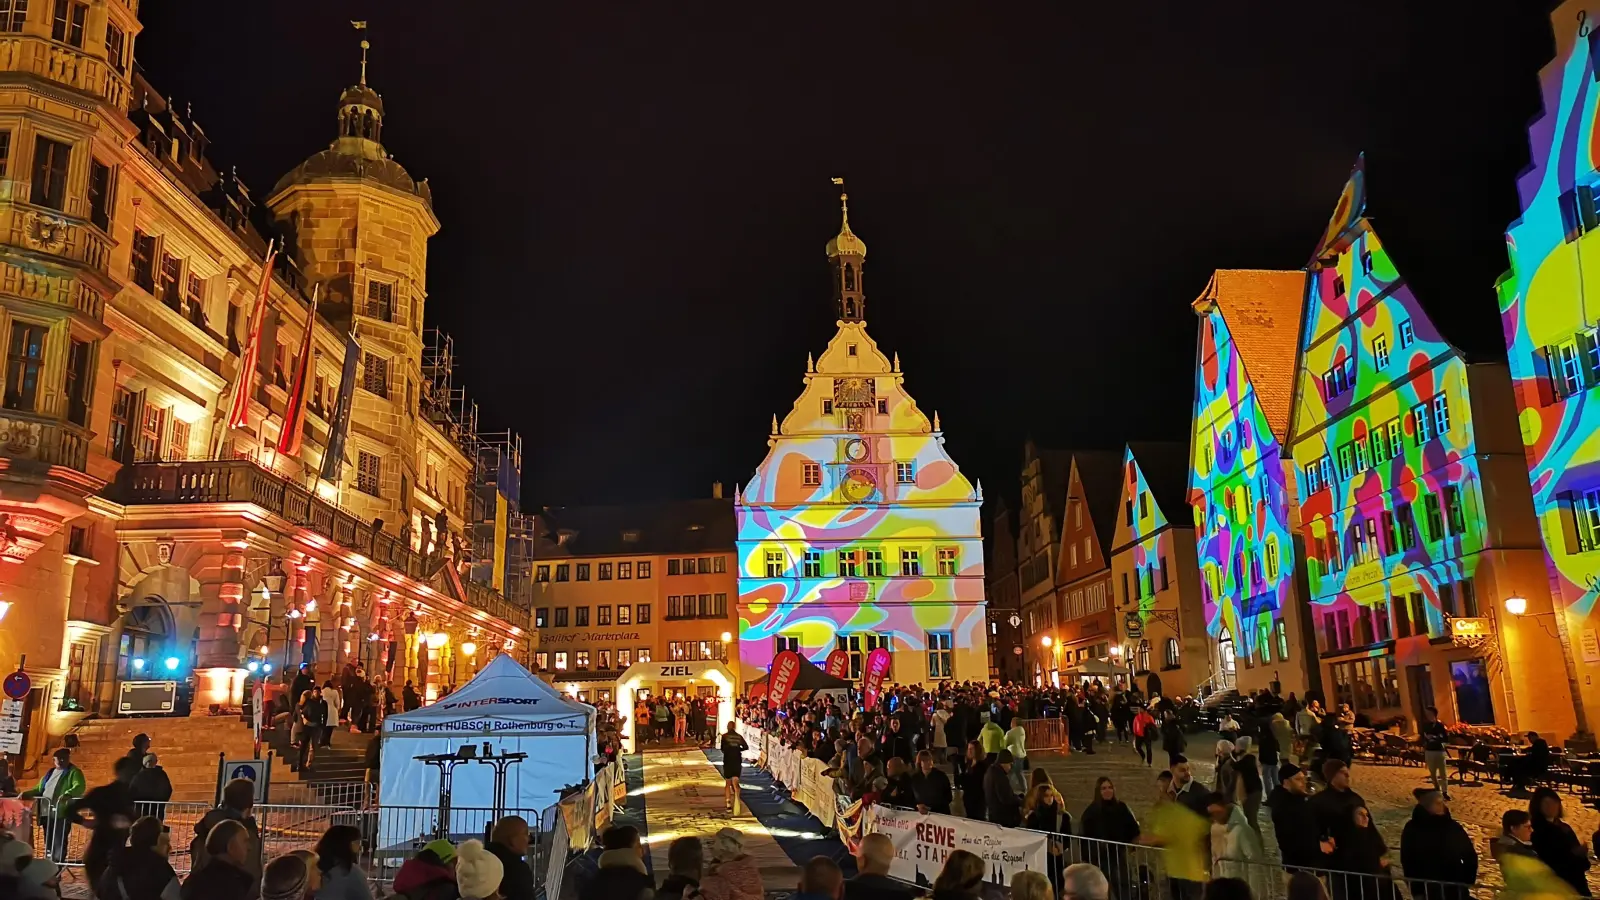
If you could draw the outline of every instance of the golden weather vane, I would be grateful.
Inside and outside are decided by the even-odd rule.
[[[371,48],[369,42],[363,38],[359,44],[362,51],[360,77],[360,84],[364,86],[366,83],[367,51]],[[359,32],[365,32],[369,26],[367,20],[352,20],[351,25]]]

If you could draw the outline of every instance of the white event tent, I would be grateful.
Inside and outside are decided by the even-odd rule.
[[[381,730],[379,803],[385,810],[380,847],[411,841],[432,825],[439,802],[440,767],[414,759],[419,755],[452,754],[469,744],[481,758],[486,743],[490,754],[525,752],[529,757],[508,767],[504,810],[536,821],[537,813],[557,802],[563,786],[585,783],[593,774],[595,708],[564,696],[507,655],[499,655],[457,691],[426,707],[385,717]],[[453,811],[450,831],[457,835],[480,835],[494,805],[494,765],[467,761],[455,766],[450,800]]]

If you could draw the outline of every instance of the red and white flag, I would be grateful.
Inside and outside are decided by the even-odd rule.
[[[247,339],[231,393],[231,399],[228,428],[241,428],[248,426],[250,402],[254,392],[262,333],[267,310],[271,279],[276,257],[276,249],[274,243],[269,243],[255,304],[251,314]]]

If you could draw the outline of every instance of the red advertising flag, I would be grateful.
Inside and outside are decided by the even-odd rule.
[[[849,667],[849,657],[845,650],[837,649],[830,653],[825,662],[825,671],[830,675],[837,677],[845,677]]]
[[[862,686],[863,696],[863,705],[870,708],[876,705],[881,687],[891,665],[891,655],[887,649],[880,647],[870,652],[866,660]]]
[[[787,700],[799,673],[801,664],[799,655],[795,651],[787,650],[777,654],[774,658],[768,681],[768,701],[771,706],[782,706]]]
[[[768,687],[766,683],[762,682],[753,685],[750,689],[749,694],[750,700],[759,699],[767,695]]]

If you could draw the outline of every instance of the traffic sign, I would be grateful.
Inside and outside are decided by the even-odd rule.
[[[5,696],[13,700],[24,700],[31,689],[31,678],[24,672],[19,669],[6,677],[3,682],[3,691]]]
[[[255,787],[255,798],[257,802],[264,802],[268,783],[268,762],[263,759],[245,759],[233,760],[223,759],[219,770],[223,776],[221,784],[240,778],[251,781]]]

